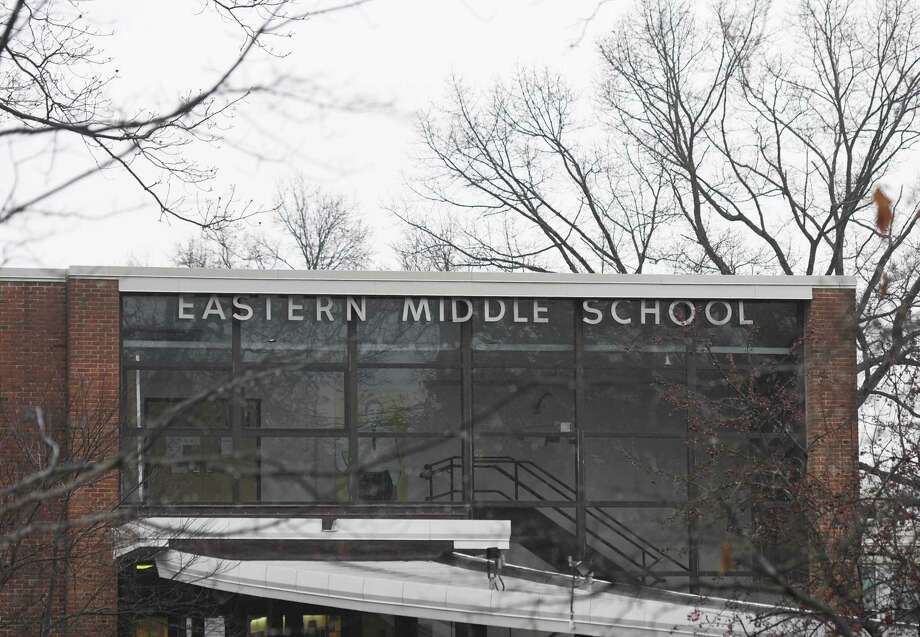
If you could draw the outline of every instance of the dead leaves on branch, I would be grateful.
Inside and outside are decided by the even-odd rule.
[[[880,234],[890,238],[890,233],[894,215],[892,207],[893,201],[877,186],[873,194],[873,200],[876,206],[876,228]],[[887,296],[890,282],[890,276],[887,271],[882,273],[879,284],[878,294],[880,299],[884,300]]]
[[[880,187],[877,187],[872,195],[876,206],[876,227],[881,234],[886,236],[889,234],[893,220],[892,200],[882,191]]]

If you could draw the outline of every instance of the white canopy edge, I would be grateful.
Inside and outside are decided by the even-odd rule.
[[[257,560],[235,561],[168,550],[155,557],[160,577],[220,591],[359,611],[541,631],[604,636],[631,637],[674,635],[721,636],[728,634],[748,634],[754,630],[755,616],[726,604],[706,606],[704,598],[695,598],[699,604],[657,600],[602,591],[596,582],[593,590],[575,588],[574,601],[569,587],[503,576],[505,590],[494,590],[484,572],[428,561],[380,561],[366,562]]]
[[[511,525],[509,520],[376,518],[341,518],[334,520],[331,530],[323,530],[321,518],[200,517],[149,517],[129,522],[116,531],[116,557],[142,547],[166,547],[170,540],[185,539],[258,540],[434,541],[451,541],[454,549],[479,550],[490,548],[509,549]]]

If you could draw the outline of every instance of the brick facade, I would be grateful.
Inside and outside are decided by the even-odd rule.
[[[806,486],[814,519],[815,536],[811,554],[810,565],[813,593],[825,598],[838,600],[840,596],[826,589],[829,583],[851,583],[855,581],[855,557],[859,549],[859,538],[852,523],[858,492],[858,425],[857,421],[855,293],[851,289],[816,289],[807,311],[805,340],[806,430],[808,453]]]
[[[43,420],[48,438],[59,448],[60,462],[109,459],[118,442],[119,308],[117,280],[71,280],[67,282],[0,281],[0,485],[8,486],[48,465],[51,448],[40,436],[38,422]],[[37,523],[46,528],[0,550],[0,636],[36,634],[43,623],[47,633],[66,635],[115,635],[116,585],[108,521],[73,525],[65,520],[85,521],[86,514],[99,515],[117,506],[118,480],[113,471],[98,479],[88,480],[85,486],[17,507],[0,518],[0,535]],[[13,493],[4,503],[8,505],[24,494]],[[32,495],[41,493],[42,483],[27,491]],[[50,488],[56,484],[50,480],[42,484]]]
[[[0,282],[0,486],[10,485],[44,465],[52,451],[40,435],[38,423],[43,421],[48,437],[58,443],[63,442],[66,414],[66,289],[62,282]],[[59,564],[47,559],[55,546],[53,532],[33,533],[0,549],[0,636],[32,634],[48,608],[52,615],[59,613],[63,603],[62,578],[54,576]],[[50,524],[65,517],[66,509],[60,499],[47,499],[14,508],[0,517],[0,534],[6,535],[28,523]],[[6,507],[26,494],[15,493],[0,501]]]
[[[67,383],[69,398],[69,443],[72,456],[85,463],[101,462],[113,457],[118,452],[119,408],[119,323],[119,294],[117,281],[69,279],[68,284],[68,364]],[[117,605],[116,573],[112,559],[111,520],[89,521],[89,517],[114,511],[117,507],[119,490],[117,472],[113,470],[92,479],[72,493],[68,502],[68,517],[77,523],[71,531],[71,558],[67,601],[70,635],[115,635]]]

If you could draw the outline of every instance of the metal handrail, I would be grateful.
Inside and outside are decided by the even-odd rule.
[[[515,492],[513,496],[496,489],[483,490],[476,489],[477,493],[494,493],[503,497],[510,502],[520,500],[520,488],[536,497],[538,502],[547,500],[541,493],[521,481],[521,470],[543,483],[565,499],[573,499],[578,494],[574,488],[531,460],[519,460],[509,456],[480,456],[473,459],[474,467],[486,468],[496,471],[514,483]],[[596,532],[586,528],[585,532],[637,567],[646,572],[661,561],[666,561],[675,565],[684,572],[689,571],[688,567],[656,546],[646,540],[627,526],[599,507],[587,507],[586,514],[640,551],[642,563],[637,562]],[[462,456],[451,456],[425,465],[420,477],[429,480],[429,500],[437,499],[449,495],[452,502],[459,490],[454,488],[453,469],[458,468],[462,469]],[[451,486],[450,490],[436,494],[433,490],[434,474],[450,471]],[[571,522],[578,523],[566,510],[558,507],[550,507]],[[503,464],[511,464],[514,468],[512,473],[499,466]],[[650,564],[646,557],[651,558]]]

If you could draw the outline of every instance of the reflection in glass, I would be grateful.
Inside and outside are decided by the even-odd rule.
[[[804,396],[800,388],[801,363],[793,357],[741,354],[701,354],[696,357],[697,375],[690,419],[700,431],[727,431],[757,433],[786,433],[796,436],[801,436],[804,411]]]
[[[605,369],[590,370],[586,375],[584,392],[583,413],[579,423],[582,429],[588,431],[683,434],[686,430],[685,392],[686,382],[685,356],[677,353],[645,353],[617,354],[619,360]]]
[[[575,466],[575,438],[571,436],[520,436],[509,435],[498,437],[477,435],[474,439],[474,491],[477,501],[574,501],[576,497]]]
[[[677,575],[689,573],[689,533],[685,513],[677,509],[661,508],[622,508],[589,506],[586,510],[586,536],[589,551],[607,559],[601,562],[612,562],[633,573],[650,575],[654,578],[667,574]],[[605,573],[609,577],[615,574]]]
[[[178,370],[130,370],[125,375],[127,384],[123,387],[125,423],[128,428],[161,426],[178,427],[228,427],[230,420],[229,402],[225,391],[221,391],[231,379],[225,372],[182,371]],[[170,411],[184,401],[194,398],[201,399],[167,421],[163,419],[169,417]]]
[[[592,438],[586,438],[584,451],[586,479],[586,496],[588,500],[672,501],[685,500],[687,491],[687,453],[685,440],[645,438]]]
[[[288,320],[289,304],[288,297],[254,297],[253,301],[259,308],[248,321],[240,321],[242,359],[244,363],[260,363],[287,364],[303,362],[341,362],[345,359],[346,329],[344,299],[335,297],[305,297],[297,296],[291,300],[297,307],[295,315],[303,320]],[[271,320],[267,319],[263,306],[267,302],[271,304]]]
[[[358,370],[358,425],[360,431],[400,433],[407,432],[448,432],[458,430],[461,424],[460,391],[460,375],[458,370],[439,368],[429,369],[407,368],[366,368]]]
[[[251,382],[243,383],[243,392],[248,401],[257,401],[260,406],[258,420],[246,419],[243,426],[269,428],[320,429],[345,428],[344,372],[299,370],[273,373],[267,376],[260,374]]]
[[[343,438],[312,437],[308,438],[276,437],[259,437],[258,459],[253,487],[249,494],[244,488],[243,500],[265,502],[342,502],[349,500],[348,473],[348,440]]]
[[[567,433],[574,431],[574,371],[563,369],[552,370],[528,369],[473,369],[473,396],[474,426],[477,431],[541,431]]]
[[[429,502],[431,494],[437,487],[433,485],[431,476],[427,466],[453,458],[459,458],[462,452],[460,439],[385,437],[364,437],[359,440],[358,495],[360,502]]]
[[[178,295],[122,295],[122,323],[123,359],[128,365],[151,364],[177,364],[202,363],[231,365],[231,340],[232,322],[227,318],[230,302],[229,297],[215,297],[225,315],[225,319],[211,313],[207,318],[201,318],[202,309],[211,301],[211,295],[185,295],[184,300],[197,308],[194,319],[178,319]]]
[[[434,299],[414,299],[414,303],[427,303],[428,313],[422,313],[418,321],[410,311],[404,316],[405,304],[409,301],[401,299],[367,299],[367,320],[358,322],[357,326],[359,362],[363,364],[376,363],[436,363],[459,364],[460,323],[454,323],[448,318],[440,321],[439,301]]]
[[[251,460],[251,453],[235,450],[232,437],[228,434],[180,434],[162,433],[154,439],[147,464],[145,488],[150,501],[158,503],[223,503],[232,501],[235,477]]]
[[[482,299],[474,303],[473,333],[472,344],[474,366],[539,366],[543,367],[570,366],[574,365],[574,313],[573,302],[569,300],[503,299]],[[502,317],[497,320],[486,320],[487,305],[491,317]],[[546,322],[535,322],[535,318]]]

